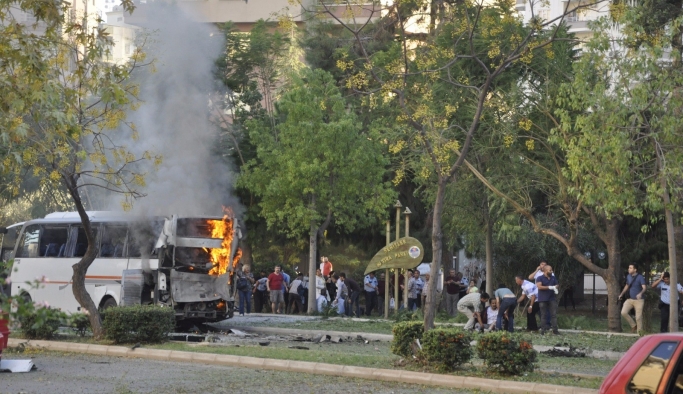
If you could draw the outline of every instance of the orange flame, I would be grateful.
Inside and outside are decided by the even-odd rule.
[[[221,275],[226,273],[229,267],[229,261],[231,249],[231,245],[233,240],[233,230],[234,220],[232,210],[224,207],[223,209],[225,214],[222,220],[206,220],[211,233],[211,238],[215,238],[222,239],[221,248],[214,248],[209,250],[210,260],[213,264],[213,268],[209,271],[209,275]],[[236,266],[242,254],[240,249],[238,248],[233,259],[233,266]]]

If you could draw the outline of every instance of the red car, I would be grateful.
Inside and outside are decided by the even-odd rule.
[[[8,320],[6,320],[7,315],[4,315],[0,313],[0,360],[1,358],[3,349],[7,347],[8,339],[10,333],[8,327]]]
[[[683,333],[665,333],[641,337],[617,363],[604,380],[600,388],[600,393],[639,394],[649,393],[672,394],[683,393]]]

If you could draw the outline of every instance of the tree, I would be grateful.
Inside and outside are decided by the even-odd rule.
[[[620,23],[622,34],[616,37],[611,34],[612,20],[603,20],[596,25],[598,29],[577,65],[575,78],[562,93],[560,99],[565,106],[559,113],[562,120],[553,139],[567,154],[567,174],[573,180],[581,179],[579,186],[573,191],[593,220],[606,222],[620,220],[626,215],[641,218],[648,212],[659,212],[651,220],[658,221],[662,215],[666,221],[671,281],[677,284],[676,255],[673,212],[681,209],[676,197],[680,195],[683,176],[683,140],[681,114],[683,77],[678,60],[681,55],[678,49],[671,49],[670,45],[681,30],[681,20],[675,20],[659,36],[645,39],[640,35],[642,27],[636,23],[640,14],[638,9],[630,9],[622,5],[613,9],[612,18]],[[677,308],[671,308],[671,331],[678,331]],[[610,297],[615,297],[618,284],[607,281]],[[672,295],[671,304],[677,304],[677,295]],[[577,116],[570,116],[569,111],[581,111]]]
[[[339,5],[322,4],[321,11],[351,33],[354,39],[347,51],[358,55],[358,60],[348,54],[338,59],[338,67],[347,72],[346,87],[366,96],[366,104],[371,108],[381,105],[394,108],[392,119],[383,125],[393,154],[405,154],[402,166],[397,169],[395,183],[411,171],[423,185],[433,188],[431,204],[432,214],[432,255],[431,277],[434,282],[441,265],[443,246],[442,219],[446,186],[456,179],[480,128],[482,116],[490,107],[500,84],[507,85],[505,79],[516,75],[519,66],[545,50],[555,40],[557,29],[550,26],[558,21],[545,21],[536,17],[525,27],[518,18],[512,2],[504,0],[489,4],[482,2],[447,3],[420,0],[394,2],[386,9],[372,12],[359,1],[347,1]],[[381,13],[385,24],[394,28],[396,41],[386,50],[370,54],[361,33],[372,19]],[[425,315],[425,331],[434,327],[436,286],[431,283]],[[595,4],[584,4],[572,9],[567,2],[565,11],[569,12]]]
[[[147,151],[137,157],[124,145],[117,143],[123,135],[137,140],[138,134],[134,124],[126,121],[126,112],[139,106],[137,85],[129,80],[132,71],[144,64],[144,55],[139,46],[127,64],[113,64],[102,61],[108,47],[113,44],[111,38],[99,27],[89,26],[92,16],[72,13],[60,3],[19,2],[19,7],[35,15],[44,28],[44,34],[35,34],[32,26],[25,26],[13,21],[0,27],[0,48],[3,60],[0,71],[0,104],[4,115],[0,121],[0,141],[4,151],[10,152],[2,162],[2,173],[11,177],[12,190],[18,191],[23,171],[28,168],[48,188],[63,186],[67,191],[81,219],[88,243],[85,255],[73,268],[73,294],[83,309],[88,311],[94,336],[99,339],[103,333],[98,309],[85,289],[85,274],[98,253],[95,236],[80,193],[86,187],[102,188],[124,196],[123,206],[128,209],[133,199],[143,195],[138,189],[146,183],[138,164],[144,161],[160,162],[160,158]],[[4,20],[10,20],[8,11],[13,2],[1,1],[0,10]],[[133,8],[132,2],[125,0],[123,6],[129,13]]]
[[[259,208],[269,227],[279,226],[292,238],[309,233],[309,278],[315,278],[317,239],[331,223],[348,230],[367,225],[383,215],[394,195],[383,180],[387,163],[382,153],[383,147],[377,136],[362,130],[353,112],[349,111],[331,75],[321,70],[304,69],[293,81],[276,105],[276,122],[274,131],[267,122],[255,120],[247,124],[250,139],[257,149],[257,157],[246,165],[238,182],[260,198]],[[315,285],[309,287],[309,300],[315,299]],[[312,300],[308,308],[309,312],[314,311]]]

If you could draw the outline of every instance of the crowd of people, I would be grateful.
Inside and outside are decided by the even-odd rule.
[[[529,276],[517,275],[513,278],[520,290],[519,296],[504,284],[499,284],[491,296],[485,292],[486,281],[478,282],[478,278],[468,279],[454,269],[449,270],[437,288],[437,307],[443,302],[442,308],[452,317],[462,312],[468,319],[464,329],[485,331],[498,330],[514,331],[515,310],[520,306],[526,314],[526,330],[559,334],[557,320],[559,284],[551,266],[543,260]],[[422,276],[418,270],[408,270],[407,275],[398,277],[399,299],[393,300],[395,278],[392,274],[387,282],[384,271],[377,276],[372,272],[365,276],[362,281],[356,281],[342,272],[337,273],[328,258],[323,256],[314,281],[315,291],[314,309],[321,312],[327,307],[334,308],[339,315],[359,317],[384,314],[386,286],[389,286],[391,300],[389,304],[391,309],[398,307],[413,310],[424,307],[428,292],[429,274]],[[277,264],[271,273],[261,272],[257,279],[250,271],[250,266],[244,266],[237,274],[236,285],[239,301],[239,314],[251,313],[251,301],[253,296],[254,312],[263,312],[264,306],[269,305],[272,313],[281,314],[306,313],[308,308],[308,296],[309,280],[300,272],[291,277]],[[647,285],[636,264],[630,264],[625,285],[619,297],[623,305],[621,313],[635,332],[643,330],[644,295]],[[670,303],[670,274],[664,271],[650,287],[660,290],[661,332],[668,332]],[[683,286],[676,284],[676,290],[683,295]],[[402,297],[407,285],[407,300],[403,302]],[[365,300],[361,308],[361,295]],[[635,311],[635,320],[630,316]],[[540,314],[540,325],[537,319]]]

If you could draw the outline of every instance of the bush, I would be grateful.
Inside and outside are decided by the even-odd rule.
[[[70,322],[69,326],[80,336],[83,337],[91,328],[89,318],[89,316],[83,313],[72,313],[69,318]]]
[[[411,355],[411,344],[414,343],[415,339],[422,339],[423,333],[423,322],[419,321],[407,321],[394,324],[392,328],[393,338],[391,349],[392,353],[397,355],[406,357]]]
[[[43,339],[47,340],[52,339],[62,323],[66,323],[66,315],[59,310],[46,307],[37,307],[32,312],[18,315],[18,320],[20,324],[23,335],[28,339]]]
[[[482,358],[489,369],[495,370],[509,374],[518,375],[526,371],[533,372],[537,358],[537,353],[533,349],[531,341],[527,340],[519,335],[510,333],[505,331],[499,331],[486,334],[480,337],[477,344],[477,351],[479,358]]]
[[[473,351],[470,344],[473,339],[473,335],[458,328],[435,328],[423,334],[422,345],[422,355],[428,362],[436,364],[437,367],[446,371],[451,371],[461,365],[470,361],[473,355]]]
[[[175,327],[175,314],[173,309],[155,306],[145,305],[134,305],[132,306],[123,306],[108,308],[105,313],[106,317],[103,320],[103,327],[105,331],[105,337],[117,343],[131,343],[135,342],[146,343],[158,343],[168,340],[168,335]]]

